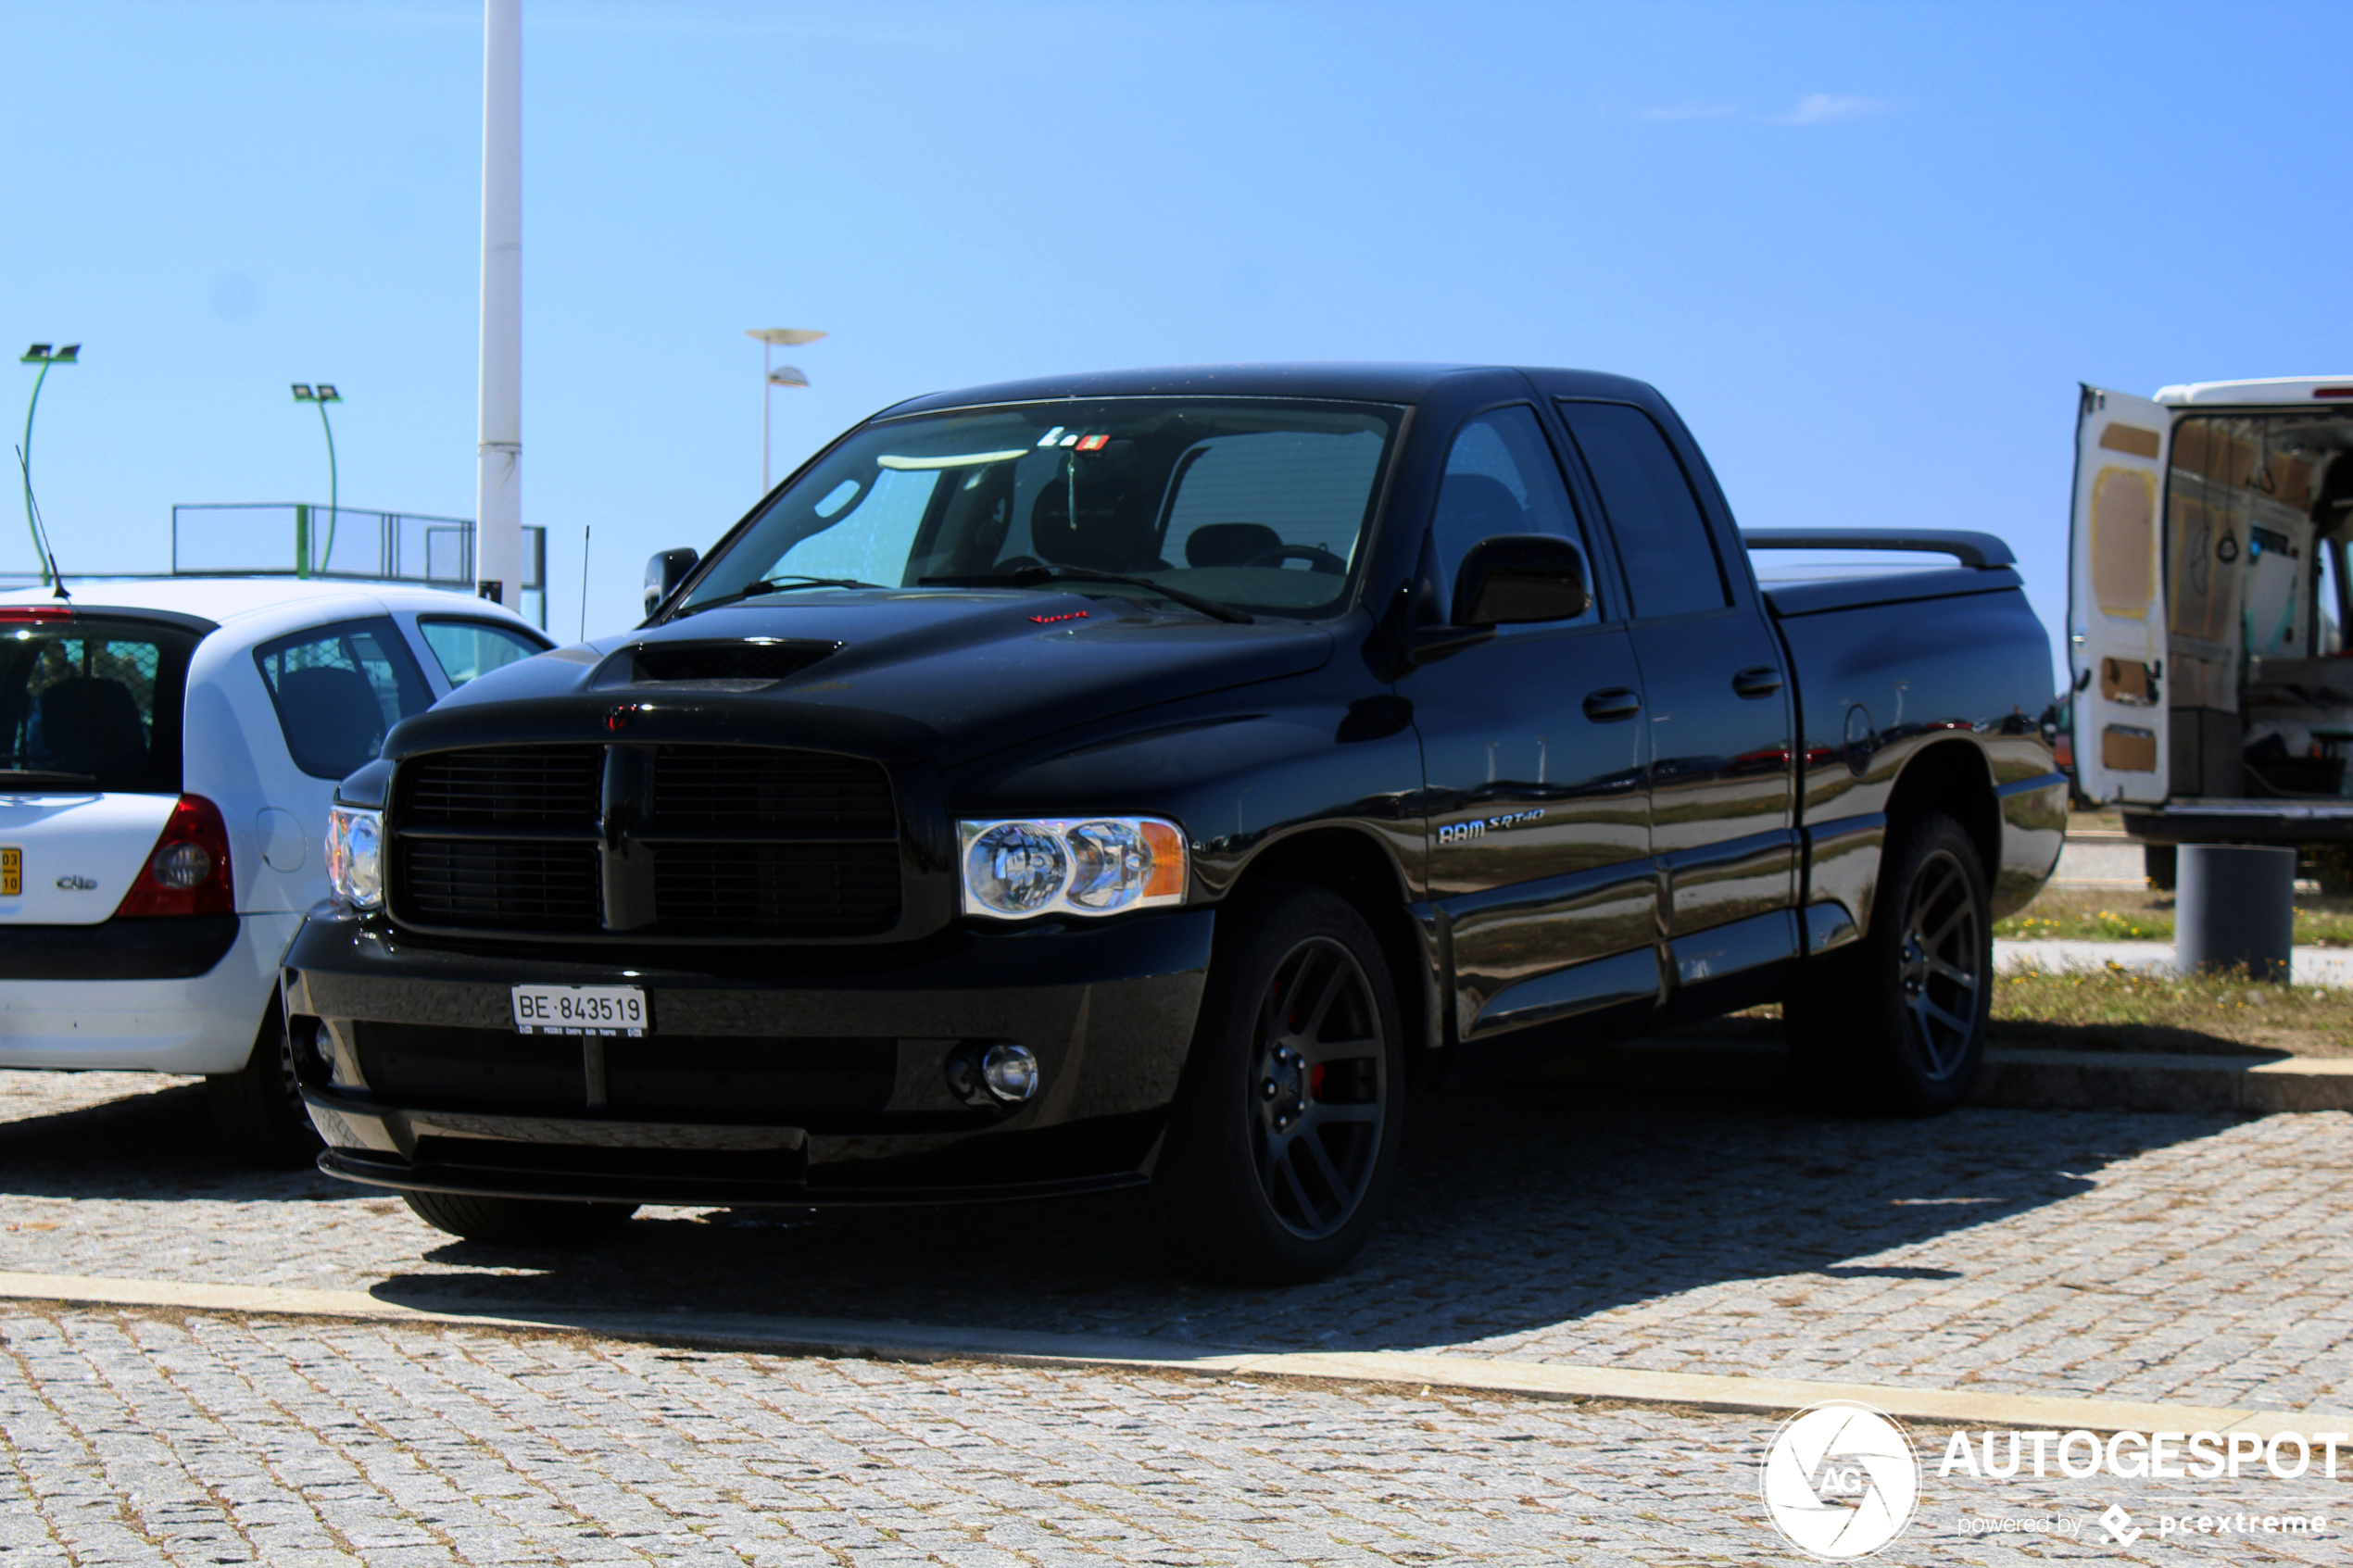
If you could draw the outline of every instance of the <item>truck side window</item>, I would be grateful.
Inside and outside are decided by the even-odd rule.
[[[395,623],[380,617],[308,629],[262,645],[253,653],[279,719],[291,758],[303,773],[336,781],[374,759],[388,730],[400,720],[432,706],[432,695]]]
[[[1440,604],[1451,604],[1455,571],[1470,546],[1499,534],[1542,533],[1568,539],[1585,553],[1593,604],[1570,625],[1599,621],[1601,588],[1593,580],[1592,558],[1555,459],[1531,408],[1523,405],[1491,410],[1465,424],[1450,452],[1430,531],[1430,573]]]
[[[1635,615],[1647,619],[1721,608],[1731,603],[1709,528],[1680,464],[1660,430],[1644,411],[1630,405],[1563,400],[1558,406],[1592,475],[1628,576]]]

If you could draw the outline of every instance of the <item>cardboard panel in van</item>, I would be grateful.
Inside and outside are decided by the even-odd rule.
[[[2110,466],[2100,470],[2094,482],[2090,513],[2091,577],[2095,599],[2104,613],[2129,619],[2143,617],[2156,591],[2155,480],[2146,472]]]
[[[2157,769],[2157,744],[2154,730],[2112,724],[2104,727],[2102,734],[2102,761],[2105,766],[2118,771],[2155,772]]]

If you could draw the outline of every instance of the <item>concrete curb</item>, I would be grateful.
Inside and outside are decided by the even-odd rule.
[[[1214,1377],[1341,1382],[1556,1399],[1677,1406],[1733,1413],[1780,1415],[1829,1399],[1855,1399],[1906,1420],[1955,1426],[2093,1431],[2299,1433],[2353,1427],[2353,1413],[2286,1411],[1570,1365],[1412,1351],[1260,1352],[1117,1337],[681,1311],[632,1313],[556,1309],[479,1312],[398,1303],[363,1292],[0,1273],[0,1300],[497,1329],[510,1332],[585,1333],[610,1339],[731,1351],[912,1361],[968,1360],[1019,1365],[1142,1369]]]
[[[2353,1059],[2198,1056],[2010,1048],[1988,1051],[1985,1072],[1969,1103],[2002,1108],[2253,1113],[2353,1110]],[[1796,1086],[1787,1051],[1776,1042],[1665,1038],[1614,1047],[1526,1070],[1524,1076],[1642,1090],[1764,1095],[1792,1092]]]

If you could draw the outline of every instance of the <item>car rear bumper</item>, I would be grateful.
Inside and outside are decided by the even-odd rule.
[[[321,1169],[353,1181],[408,1189],[675,1204],[861,1204],[1021,1197],[1129,1185],[1143,1178],[1184,1064],[1208,960],[1213,913],[1200,910],[1135,918],[1101,928],[1009,936],[954,931],[912,950],[660,952],[658,966],[623,965],[614,954],[486,953],[404,942],[377,922],[314,916],[287,955],[284,980],[306,1100],[328,1147]],[[510,997],[516,984],[635,985],[648,993],[653,1030],[642,1038],[518,1035]],[[1027,1046],[1039,1064],[1038,1093],[1020,1106],[968,1103],[949,1083],[950,1057],[1000,1041]]]
[[[302,919],[297,913],[271,913],[214,919],[112,921],[92,927],[0,927],[0,1067],[19,1069],[121,1070],[197,1074],[234,1072],[246,1063],[276,985],[278,960]],[[126,954],[141,954],[164,974],[125,979],[92,970],[139,968]],[[222,935],[227,935],[206,968],[193,974],[170,975],[170,965],[187,966]],[[73,956],[74,943],[57,941],[50,933],[79,932],[106,960]]]

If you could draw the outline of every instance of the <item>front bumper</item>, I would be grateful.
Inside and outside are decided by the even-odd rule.
[[[321,1168],[345,1179],[406,1189],[673,1204],[838,1204],[1007,1198],[1134,1184],[1146,1172],[1189,1048],[1210,950],[1212,910],[1136,916],[1107,926],[997,935],[958,929],[905,948],[649,950],[642,966],[611,952],[480,951],[404,938],[377,920],[314,915],[288,951],[283,979],[305,1098],[327,1146]],[[644,1038],[520,1035],[513,1027],[510,988],[517,984],[635,985],[648,993],[653,1028]],[[1037,1097],[1019,1107],[967,1104],[948,1083],[950,1054],[998,1040],[1028,1046],[1040,1064]]]

